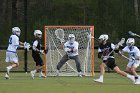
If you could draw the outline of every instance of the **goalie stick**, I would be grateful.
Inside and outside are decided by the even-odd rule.
[[[128,35],[129,34],[132,36],[136,36],[140,38],[140,35],[137,34],[132,32],[133,31],[128,31]]]
[[[60,41],[62,44],[65,40],[64,39],[64,34],[65,36],[64,31],[64,30],[60,28],[59,28],[55,30],[55,34],[56,36]]]

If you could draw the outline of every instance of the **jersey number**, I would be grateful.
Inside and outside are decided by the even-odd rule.
[[[9,44],[12,44],[12,37],[10,37],[9,40]]]

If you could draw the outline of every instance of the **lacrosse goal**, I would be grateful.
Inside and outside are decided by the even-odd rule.
[[[55,76],[56,74],[56,67],[58,63],[62,57],[65,53],[64,49],[63,48],[62,41],[66,42],[68,40],[68,36],[69,34],[73,34],[75,35],[75,39],[79,44],[79,48],[78,53],[79,51],[79,56],[81,63],[81,68],[84,75],[90,76],[94,75],[94,26],[44,26],[44,44],[45,48],[49,48],[49,49],[48,53],[44,56],[44,64],[45,62],[44,69],[46,75],[47,73],[47,76]],[[64,64],[60,70],[60,75],[65,76],[73,76],[77,75],[77,73],[76,66],[74,60],[68,60],[66,64]],[[63,32],[58,34],[60,34],[60,36],[59,37],[55,34],[59,32],[57,31],[60,30]]]

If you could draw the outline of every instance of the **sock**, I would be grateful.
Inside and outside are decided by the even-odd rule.
[[[14,67],[11,66],[6,67],[10,70]]]
[[[104,80],[103,79],[103,77],[105,76],[101,75],[100,74],[100,79]]]
[[[43,71],[40,71],[40,75],[45,75],[41,72]]]
[[[37,71],[36,69],[32,71],[34,71],[35,74]]]
[[[131,79],[132,77],[132,75],[127,74],[127,78]]]

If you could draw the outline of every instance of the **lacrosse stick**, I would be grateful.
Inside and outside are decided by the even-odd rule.
[[[132,35],[130,36],[135,36],[140,37],[140,35],[137,34],[132,32],[133,31],[129,31],[128,34]]]
[[[125,42],[125,38],[122,38],[120,42],[119,43],[115,45],[115,49],[114,49],[105,57],[109,57],[114,51],[114,50],[119,48],[119,46],[123,46],[123,45]]]
[[[130,61],[135,61],[137,59],[133,58],[129,58],[126,56],[120,53],[121,56]]]
[[[97,41],[99,40],[90,34],[92,33],[89,34],[88,31],[86,34],[88,39],[92,39],[93,38]]]
[[[64,30],[60,28],[58,29],[56,29],[55,32],[56,37],[60,40],[61,43],[65,42],[64,41]]]

